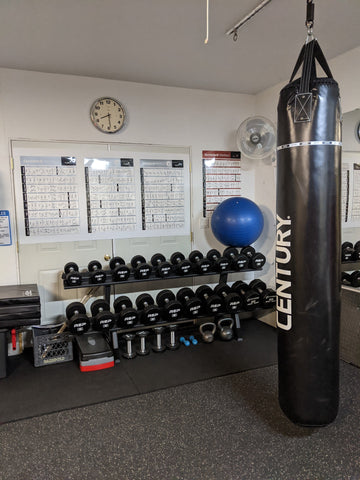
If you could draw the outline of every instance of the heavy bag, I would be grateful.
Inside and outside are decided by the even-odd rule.
[[[276,260],[278,349],[279,403],[284,413],[294,423],[306,426],[320,426],[328,424],[336,418],[339,398],[339,328],[340,306],[340,207],[341,115],[338,85],[334,79],[317,41],[313,40],[305,44],[300,54],[289,83],[281,90],[278,106],[277,161],[277,227]],[[327,78],[316,78],[316,59],[326,74]],[[303,66],[301,77],[293,80],[301,65]]]

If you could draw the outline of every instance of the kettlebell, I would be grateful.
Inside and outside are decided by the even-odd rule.
[[[218,321],[219,335],[221,339],[221,340],[228,341],[232,339],[234,335],[233,330],[234,320],[230,317],[224,317]]]
[[[216,329],[216,327],[215,323],[211,322],[207,322],[200,325],[199,330],[202,336],[203,341],[206,343],[210,343],[214,341],[214,337]]]

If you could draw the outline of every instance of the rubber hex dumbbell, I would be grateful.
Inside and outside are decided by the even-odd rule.
[[[99,299],[94,301],[91,305],[90,309],[93,317],[92,322],[93,329],[99,331],[103,331],[111,329],[115,323],[115,316],[110,310],[110,306],[107,300]]]
[[[215,294],[210,286],[206,285],[202,285],[196,289],[195,294],[202,302],[204,306],[205,311],[210,314],[214,315],[218,313],[224,309],[224,303],[222,299],[219,295]]]
[[[153,266],[155,269],[155,275],[159,277],[164,278],[170,275],[171,275],[172,271],[173,271],[173,267],[170,263],[166,261],[166,259],[164,255],[160,253],[157,253],[152,256],[150,261]]]
[[[131,260],[131,265],[133,269],[134,273],[134,278],[143,280],[149,278],[152,272],[152,267],[148,264],[147,264],[145,259],[144,257],[140,255],[135,255]]]
[[[94,260],[89,262],[88,266],[88,270],[90,273],[90,279],[91,283],[96,284],[98,284],[105,283],[106,279],[106,273],[102,270],[102,266],[100,262],[96,260]]]
[[[121,328],[132,328],[137,324],[139,316],[138,312],[133,306],[132,302],[129,297],[124,295],[117,297],[114,301],[113,306],[114,310],[117,315],[117,325]]]
[[[249,287],[249,285],[242,281],[237,281],[232,285],[231,289],[235,292],[241,295],[243,299],[243,306],[244,310],[248,311],[252,311],[260,306],[260,297],[259,293]]]
[[[192,264],[194,264],[196,272],[200,274],[207,274],[210,270],[211,272],[211,263],[208,259],[203,257],[203,255],[200,251],[196,250],[193,250],[189,255],[189,259]]]
[[[229,270],[230,266],[230,260],[227,258],[221,255],[219,251],[215,249],[212,249],[208,251],[206,256],[208,260],[212,261],[212,269],[216,271],[217,272],[223,272]]]
[[[265,256],[261,253],[260,252],[256,252],[254,248],[252,246],[248,246],[241,249],[241,253],[245,255],[249,258],[249,267],[253,269],[261,269],[264,265],[266,261],[266,260]]]
[[[341,261],[345,262],[354,260],[353,259],[354,253],[354,248],[352,243],[350,242],[343,242],[341,248]]]
[[[175,273],[178,275],[183,276],[192,273],[192,265],[190,261],[186,259],[184,255],[180,252],[176,252],[171,255],[170,260],[170,261],[174,267]]]
[[[79,271],[79,269],[78,265],[74,262],[67,262],[64,267],[65,279],[66,283],[70,286],[74,286],[81,285],[82,281],[82,277]]]
[[[66,308],[66,315],[67,319],[66,323],[68,328],[71,333],[75,334],[80,335],[84,333],[89,330],[90,326],[90,320],[86,313],[86,309],[83,303],[79,302],[71,302]]]
[[[230,286],[224,283],[220,283],[214,287],[214,292],[223,298],[225,309],[227,313],[237,313],[242,309],[243,303],[241,296],[237,292],[233,291]]]
[[[250,289],[252,289],[259,293],[260,297],[260,305],[264,308],[271,308],[275,306],[276,304],[276,291],[270,288],[267,288],[266,283],[259,279],[253,279],[249,284]]]
[[[184,287],[179,290],[176,295],[177,300],[181,302],[184,307],[184,313],[186,317],[191,318],[196,317],[202,313],[203,309],[201,300],[195,296],[195,294],[192,289],[188,288],[189,287]]]
[[[173,321],[177,320],[183,316],[183,307],[180,301],[176,300],[175,294],[169,290],[163,290],[158,293],[156,297],[156,302],[158,306],[162,307],[162,314],[163,318],[167,321]]]
[[[240,271],[245,269],[248,268],[249,262],[249,257],[242,253],[239,253],[238,249],[234,247],[228,247],[223,251],[223,256],[229,259],[230,263],[230,268],[231,268],[237,271]]]
[[[109,266],[111,270],[112,274],[113,281],[125,281],[129,278],[130,274],[130,270],[123,259],[123,258],[116,256],[111,259],[109,263]]]
[[[348,284],[356,288],[360,286],[360,271],[355,271],[350,274],[346,273],[347,272],[342,272],[341,277],[342,277],[342,281],[344,284]]]
[[[354,245],[353,250],[354,248],[353,256],[353,260],[355,261],[359,261],[360,259],[360,241],[357,241]]]
[[[160,307],[154,304],[154,300],[151,295],[145,293],[138,296],[135,301],[137,307],[141,312],[141,323],[145,325],[150,325],[158,322],[162,320],[161,311]]]

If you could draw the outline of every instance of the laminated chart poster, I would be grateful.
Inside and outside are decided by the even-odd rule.
[[[132,152],[126,151],[127,155],[110,158],[96,158],[90,155],[64,156],[47,156],[25,155],[14,156],[14,181],[16,197],[18,237],[21,243],[29,243],[86,240],[106,238],[130,238],[142,236],[186,235],[190,234],[190,201],[189,156],[185,154],[171,153],[162,153],[147,155],[142,152]]]
[[[241,160],[241,154],[237,151],[216,151],[206,150],[202,152],[203,162],[203,217],[207,218],[211,216],[217,205],[226,199],[231,197],[243,195]]]

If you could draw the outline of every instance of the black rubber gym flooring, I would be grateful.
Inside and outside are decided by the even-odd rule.
[[[226,342],[218,340],[210,344],[200,343],[189,347],[181,346],[179,350],[160,353],[152,353],[145,357],[137,357],[131,360],[123,359],[113,368],[92,372],[81,372],[76,361],[43,367],[34,368],[30,349],[21,356],[9,358],[9,377],[0,380],[0,424],[32,417],[145,393],[216,377],[272,365],[277,362],[276,341],[276,333],[275,329],[255,319],[242,320],[243,340]]]

